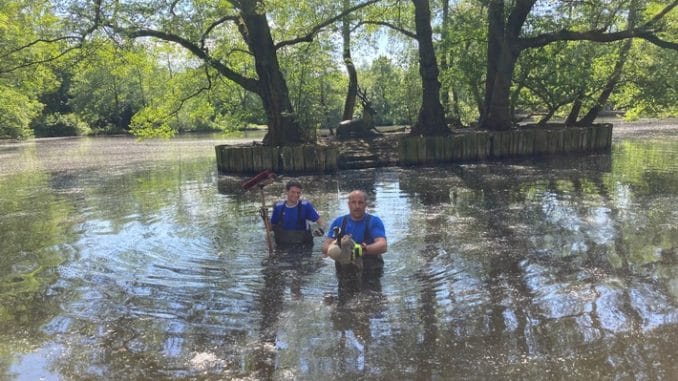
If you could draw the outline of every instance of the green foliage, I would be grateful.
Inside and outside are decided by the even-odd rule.
[[[38,116],[43,106],[38,99],[41,93],[57,88],[58,84],[50,68],[44,64],[37,64],[53,57],[63,45],[62,43],[42,43],[32,44],[35,40],[48,34],[54,28],[58,21],[49,10],[49,3],[40,1],[0,1],[0,138],[25,138],[33,136],[29,126],[31,121]]]
[[[380,56],[367,67],[363,69],[364,73],[362,83],[367,90],[368,96],[377,114],[375,119],[378,125],[404,124],[412,124],[416,119],[421,100],[421,83],[416,65],[396,65],[388,57]],[[414,53],[409,57],[409,61],[416,60]]]
[[[145,104],[145,94],[148,89],[147,82],[152,75],[155,81],[162,80],[161,73],[154,73],[150,58],[140,47],[130,47],[120,48],[106,41],[95,41],[87,50],[87,59],[80,62],[75,69],[70,90],[71,98],[69,104],[80,117],[88,123],[95,132],[123,132],[127,130],[131,117]]]
[[[36,137],[74,136],[80,136],[87,135],[92,132],[88,125],[73,113],[62,114],[56,113],[51,114],[47,114],[42,116],[33,123],[32,128]]]
[[[625,75],[617,92],[612,96],[612,100],[619,109],[627,111],[625,115],[627,119],[635,119],[641,117],[674,117],[678,116],[678,67],[678,51],[660,48],[644,40],[636,40],[633,45],[625,70]],[[675,42],[675,38],[678,34],[678,12],[674,11],[662,20],[663,30],[659,35],[664,39]],[[646,13],[657,12],[661,4],[655,3],[646,9]]]
[[[334,127],[339,123],[343,109],[343,102],[346,91],[347,81],[339,67],[339,63],[333,60],[330,54],[332,47],[329,41],[320,38],[320,41],[291,48],[287,53],[281,56],[283,68],[287,80],[294,109],[297,110],[298,118],[300,123],[310,129],[318,127]]]
[[[618,57],[616,45],[595,45],[588,42],[559,42],[548,45],[541,49],[528,50],[522,54],[517,66],[514,88],[520,88],[519,95],[513,102],[514,106],[520,110],[529,110],[533,113],[547,114],[555,113],[561,117],[570,110],[566,107],[562,107],[570,104],[580,96],[584,103],[585,109],[589,108],[610,75]]]
[[[481,97],[484,88],[485,66],[487,59],[487,25],[483,16],[484,9],[478,1],[459,1],[451,8],[448,35],[448,41],[441,41],[438,55],[446,54],[449,67],[441,71],[440,79],[443,89],[450,89],[457,93],[457,101],[460,114],[455,116],[466,124],[478,119]]]
[[[20,139],[27,138],[32,136],[32,131],[29,127],[30,122],[39,115],[42,105],[38,101],[27,96],[23,93],[0,83],[0,138],[13,138]]]

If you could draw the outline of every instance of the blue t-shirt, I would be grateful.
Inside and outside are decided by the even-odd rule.
[[[275,225],[281,224],[282,230],[306,230],[306,220],[317,221],[320,216],[310,202],[305,200],[301,200],[295,207],[288,207],[284,201],[279,202],[274,206],[270,224]]]
[[[366,214],[361,221],[355,221],[348,215],[342,216],[335,219],[328,230],[327,237],[332,238],[336,238],[334,234],[333,228],[342,226],[344,218],[346,218],[346,224],[344,234],[350,234],[356,243],[363,243],[365,238],[366,226],[365,222],[367,219],[368,214]],[[369,238],[367,244],[369,244],[373,242],[375,238],[381,237],[386,238],[385,229],[382,221],[378,216],[370,215],[368,226],[369,230]]]

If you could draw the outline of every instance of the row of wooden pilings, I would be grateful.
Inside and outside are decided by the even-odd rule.
[[[612,132],[612,125],[607,124],[596,126],[586,127],[554,128],[547,129],[531,128],[503,131],[477,131],[440,138],[436,137],[405,137],[399,141],[399,165],[404,166],[426,164],[456,162],[464,162],[512,157],[537,156],[576,153],[600,152],[607,150],[611,147]]]
[[[217,165],[219,172],[234,173],[254,173],[269,169],[275,172],[298,173],[333,172],[338,169],[338,150],[333,147],[314,145],[280,146],[282,147],[255,145],[243,146],[223,145],[216,146]]]
[[[457,163],[493,159],[517,157],[602,152],[610,149],[612,138],[612,124],[604,124],[587,127],[526,128],[506,131],[466,131],[443,137],[417,137],[403,136],[398,143],[398,166],[411,166],[427,164]],[[216,149],[218,171],[226,173],[254,173],[269,169],[276,172],[291,173],[311,173],[334,172],[340,168],[337,162],[341,159],[336,146],[306,145],[275,147],[259,145],[238,146],[228,145],[218,145]]]

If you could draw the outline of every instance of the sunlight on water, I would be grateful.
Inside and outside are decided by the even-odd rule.
[[[16,380],[41,379],[316,379],[593,378],[671,379],[678,375],[675,343],[678,338],[678,210],[678,139],[670,134],[659,139],[636,136],[617,139],[610,155],[404,169],[392,168],[347,171],[325,176],[300,176],[306,198],[312,201],[326,221],[347,212],[346,194],[354,188],[365,189],[370,196],[369,211],[385,221],[389,244],[384,275],[355,296],[338,288],[333,263],[320,255],[320,238],[312,250],[269,256],[258,211],[262,195],[239,191],[240,177],[217,175],[213,146],[227,141],[218,137],[139,142],[126,138],[52,139],[0,147],[0,262],[0,379]],[[265,189],[267,205],[283,197],[285,177]]]

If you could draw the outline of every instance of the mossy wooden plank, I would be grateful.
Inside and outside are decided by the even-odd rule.
[[[598,130],[598,135],[596,136],[598,141],[597,147],[597,151],[605,151],[607,148],[607,134],[608,130],[606,126],[600,126],[596,129]]]
[[[585,152],[586,132],[586,130],[580,127],[576,127],[575,129],[577,132],[577,152]]]
[[[258,151],[260,156],[260,164],[262,170],[268,169],[275,170],[272,159],[273,153],[272,151],[276,149],[275,147],[261,146]]]
[[[487,132],[484,131],[476,133],[476,145],[477,143],[476,154],[478,160],[484,160],[488,158],[489,154],[489,140]]]
[[[449,162],[453,161],[454,153],[453,144],[454,136],[447,136],[443,141],[443,148],[444,154],[443,158],[444,162]]]
[[[475,156],[476,160],[483,160],[487,159],[487,154],[486,156],[485,151],[487,144],[487,135],[484,131],[474,132],[475,138],[475,153],[472,155]]]
[[[338,150],[335,148],[328,148],[325,152],[325,171],[328,172],[332,172],[337,170],[338,168]]]
[[[415,162],[419,164],[427,162],[426,161],[426,140],[420,137],[416,138],[414,138],[414,141],[417,146],[417,158]]]
[[[502,132],[496,131],[494,131],[490,133],[491,139],[491,157],[494,158],[500,158],[502,155],[501,148],[502,136],[503,138]]]
[[[476,154],[474,143],[475,145],[475,135],[472,133],[463,134],[464,136],[462,147],[462,160],[466,161],[470,161],[475,160],[475,152]]]
[[[502,138],[502,145],[501,149],[503,153],[502,157],[507,157],[511,155],[512,139],[512,135],[510,132],[506,131],[507,132],[502,132],[503,137]]]
[[[576,131],[575,131],[570,128],[567,128],[563,130],[563,152],[570,153],[575,151],[575,145],[574,143],[576,135]]]
[[[264,168],[262,163],[263,157],[263,153],[262,146],[254,146],[250,149],[252,149],[252,170],[257,173],[262,171]]]
[[[548,131],[540,129],[534,129],[534,154],[538,155],[542,155],[548,152]]]
[[[329,148],[327,147],[318,147],[317,152],[316,150],[317,157],[316,161],[317,165],[317,171],[324,172],[326,171],[327,155]]]
[[[464,135],[460,134],[461,135],[456,135],[452,137],[451,145],[452,157],[452,162],[460,162],[463,158],[463,153]]]
[[[411,137],[406,137],[401,139],[400,144],[403,144],[403,148],[404,154],[400,160],[402,165],[407,165],[405,166],[414,165],[418,163],[418,151],[417,138]]]
[[[523,147],[522,154],[525,155],[533,155],[534,153],[534,146],[535,130],[531,129],[527,129],[529,130],[524,130],[522,131]]]
[[[309,145],[302,146],[303,155],[304,171],[314,172],[319,170],[318,165],[318,155],[315,146]]]
[[[406,144],[407,146],[406,139],[405,139],[401,137],[399,140],[398,145],[398,160],[399,158],[398,164],[401,165],[405,165],[406,157]]]
[[[297,145],[292,147],[293,155],[293,171],[296,172],[303,172],[305,168],[303,146],[301,145]]]
[[[217,169],[219,171],[224,171],[223,165],[222,162],[222,150],[220,145],[216,145],[215,148],[216,159]]]
[[[501,136],[499,141],[498,152],[500,153],[500,157],[506,157],[510,155],[511,141],[511,134],[505,131],[501,131],[499,132]]]
[[[293,159],[293,151],[292,147],[288,146],[283,146],[281,147],[280,148],[280,154],[282,161],[282,167],[278,170],[285,171],[292,171],[294,167]]]
[[[438,163],[445,163],[449,161],[447,157],[447,155],[448,155],[446,151],[447,147],[447,142],[449,138],[449,136],[442,136],[438,139],[437,143],[438,159]]]
[[[597,140],[598,141],[597,148],[600,151],[604,151],[610,148],[611,144],[611,125],[603,125],[597,127],[598,131]]]
[[[256,147],[254,146],[250,146],[252,147],[246,147],[244,155],[245,163],[245,171],[248,172],[259,172],[258,168],[255,167],[254,162],[254,155],[256,151]]]
[[[434,163],[439,162],[438,151],[439,153],[437,142],[440,137],[425,137],[422,138],[425,148],[425,163]]]

